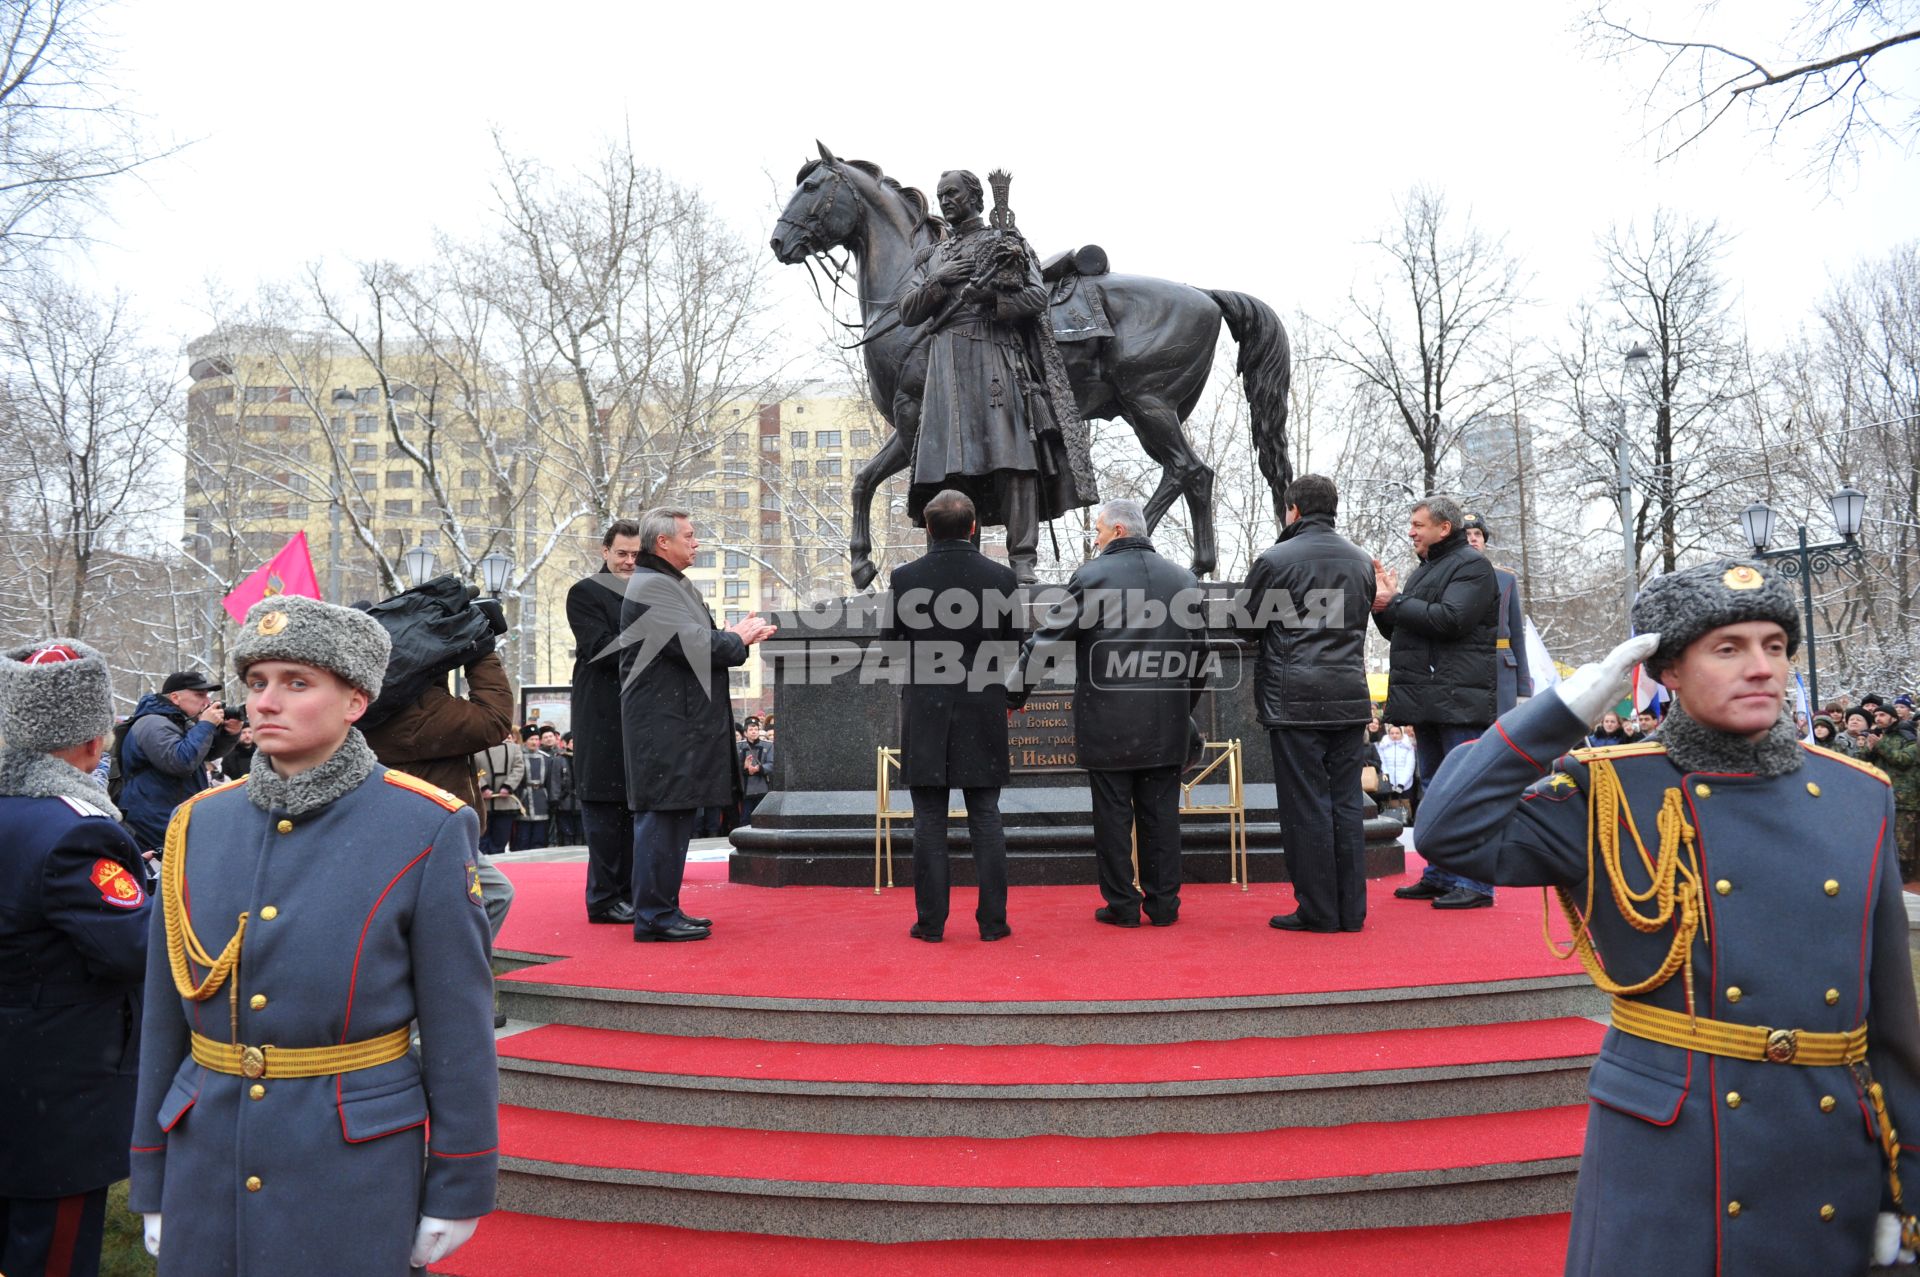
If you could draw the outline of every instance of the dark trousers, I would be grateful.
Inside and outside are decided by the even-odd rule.
[[[0,1197],[0,1272],[12,1277],[98,1277],[101,1256],[107,1189],[106,1185],[90,1192],[59,1198]]]
[[[750,825],[757,808],[765,797],[766,793],[750,794],[744,795],[742,802],[742,812],[741,825]]]
[[[1426,792],[1448,754],[1461,745],[1478,738],[1487,729],[1445,724],[1417,724],[1416,729],[1416,764],[1417,786],[1422,795]],[[1493,886],[1428,865],[1423,874],[1423,881],[1432,881],[1450,888],[1461,887],[1489,896],[1494,894]]]
[[[1089,771],[1098,885],[1104,900],[1116,913],[1137,918],[1143,907],[1151,920],[1168,925],[1178,916],[1180,877],[1179,764],[1147,769]],[[1140,890],[1133,887],[1133,834],[1138,825]]]
[[[623,802],[583,801],[581,807],[588,858],[586,881],[586,907],[590,913],[603,911],[618,902],[629,900],[633,894],[632,873],[634,844],[634,815]]]
[[[551,837],[553,846],[573,846],[580,845],[582,841],[580,812],[571,810],[556,810],[551,817]]]
[[[1366,914],[1366,886],[1364,868],[1364,799],[1361,774],[1367,747],[1364,726],[1329,729],[1273,728],[1269,732],[1275,782],[1276,806],[1286,860],[1301,921],[1313,928],[1360,930]]]
[[[516,825],[514,835],[518,842],[518,850],[542,849],[548,846],[550,827],[550,820],[534,820],[522,819]]]
[[[680,916],[679,898],[689,844],[693,836],[697,808],[646,811],[635,814],[633,825],[633,900],[636,934],[673,925]]]
[[[479,849],[486,854],[493,855],[504,854],[510,850],[519,813],[511,811],[489,811],[482,835],[484,845]]]
[[[943,931],[949,912],[950,874],[947,833],[949,792],[946,787],[912,786],[913,819],[914,890],[918,922],[925,928]],[[977,787],[963,790],[978,892],[976,921],[983,930],[1003,926],[1006,921],[1007,875],[1004,833],[998,805],[999,787]]]

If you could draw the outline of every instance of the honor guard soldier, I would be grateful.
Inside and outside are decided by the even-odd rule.
[[[1533,683],[1529,670],[1524,618],[1516,573],[1495,563],[1494,568],[1499,598],[1497,617],[1495,664],[1496,680],[1496,712],[1502,714],[1513,708],[1521,697],[1531,696]],[[1464,534],[1469,545],[1484,555],[1493,535],[1482,515],[1469,512],[1463,518]]]
[[[139,849],[117,822],[119,813],[92,774],[113,724],[108,670],[100,654],[76,640],[58,639],[0,654],[0,913],[0,1271],[15,1277],[90,1277],[98,1272],[108,1186],[126,1176],[137,1072],[141,990],[151,906]]]
[[[129,1205],[143,1215],[161,1276],[332,1274],[400,1277],[461,1245],[495,1202],[497,1089],[487,925],[476,865],[477,816],[461,801],[413,777],[381,767],[354,724],[380,689],[390,650],[385,630],[365,613],[300,597],[274,596],[252,607],[231,653],[246,690],[259,753],[247,778],[198,795],[175,813],[167,832],[158,924],[151,939]]]
[[[1590,1075],[1588,1124],[1565,1272],[1596,1277],[1657,1272],[1666,1277],[1838,1277],[1861,1273],[1913,1243],[1912,1205],[1899,1172],[1914,1173],[1920,1128],[1920,1035],[1902,891],[1891,841],[1893,795],[1879,770],[1799,740],[1784,694],[1801,624],[1790,586],[1761,564],[1722,560],[1653,580],[1632,608],[1637,637],[1501,719],[1478,741],[1449,759],[1420,810],[1416,841],[1423,855],[1449,869],[1501,884],[1551,887],[1577,956],[1612,999],[1611,1025]],[[1675,694],[1657,740],[1562,753],[1616,697],[1636,660]]]

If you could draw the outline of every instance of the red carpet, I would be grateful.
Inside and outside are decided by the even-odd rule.
[[[1546,1160],[1579,1155],[1587,1119],[1584,1105],[1470,1116],[1219,1134],[1176,1132],[1103,1138],[1050,1135],[995,1139],[856,1135],[702,1127],[613,1119],[501,1105],[500,1156],[577,1165],[742,1179],[964,1187],[1039,1188],[1085,1186],[1119,1187],[1279,1182]]]
[[[721,864],[692,866],[681,898],[687,913],[715,918],[714,938],[694,944],[635,944],[624,927],[585,925],[581,864],[514,864],[510,856],[498,862],[518,891],[497,947],[503,952],[554,955],[563,959],[502,977],[517,982],[753,997],[922,1002],[1103,1001],[1279,995],[1581,976],[1577,965],[1553,960],[1541,940],[1539,892],[1505,890],[1493,909],[1449,913],[1390,897],[1403,878],[1371,882],[1368,925],[1361,934],[1285,934],[1267,926],[1268,917],[1294,908],[1289,886],[1261,883],[1248,893],[1225,884],[1188,884],[1178,925],[1125,931],[1097,924],[1091,916],[1100,899],[1093,886],[1014,888],[1008,901],[1012,938],[984,945],[973,926],[974,892],[956,888],[945,943],[929,946],[906,935],[914,916],[911,889],[765,888],[728,883]]]
[[[499,1055],[579,1066],[681,1076],[932,1085],[1012,1086],[1125,1084],[1327,1075],[1587,1056],[1597,1051],[1605,1028],[1589,1019],[1565,1018],[1541,1021],[1284,1038],[1258,1038],[1148,1045],[841,1045],[644,1034],[561,1025],[544,1026],[501,1039]]]
[[[1061,1242],[978,1240],[887,1245],[686,1230],[641,1224],[580,1223],[502,1212],[484,1218],[472,1241],[432,1271],[450,1277],[558,1277],[563,1274],[697,1273],[704,1277],[1071,1277],[1076,1274],[1123,1273],[1131,1277],[1240,1277],[1247,1274],[1285,1274],[1289,1277],[1482,1277],[1549,1277],[1562,1271],[1569,1216],[1558,1214],[1472,1224],[1394,1230]]]

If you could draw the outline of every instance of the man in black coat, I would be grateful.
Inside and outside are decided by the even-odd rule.
[[[979,895],[976,918],[983,941],[1007,937],[1005,840],[997,801],[1009,775],[1005,678],[1021,636],[1014,570],[985,557],[969,542],[977,527],[972,499],[955,490],[943,490],[929,500],[923,513],[930,545],[927,554],[891,573],[891,612],[882,635],[913,663],[901,699],[901,782],[911,789],[914,814],[914,879],[917,919],[909,933],[918,940],[940,942],[949,910],[948,809],[950,789],[963,790]]]
[[[98,1272],[108,1185],[127,1176],[138,1072],[142,993],[151,905],[140,849],[116,821],[118,810],[91,775],[114,723],[106,664],[99,653],[75,640],[53,640],[0,655],[0,941],[0,1271],[20,1277]]]
[[[639,520],[642,549],[627,589],[620,623],[621,713],[624,727],[627,802],[633,810],[633,926],[636,941],[694,941],[708,938],[712,920],[686,916],[678,903],[686,856],[699,807],[735,805],[741,789],[731,710],[729,669],[745,664],[751,646],[773,635],[776,627],[754,615],[719,630],[698,591],[684,575],[700,546],[689,513],[656,507]]]
[[[1388,698],[1384,714],[1387,721],[1416,727],[1418,785],[1423,793],[1449,751],[1477,737],[1496,718],[1496,643],[1499,590],[1492,563],[1466,543],[1459,504],[1444,496],[1432,496],[1413,506],[1408,535],[1421,562],[1401,590],[1394,573],[1375,561],[1374,623],[1391,644]],[[1429,866],[1419,882],[1395,890],[1402,899],[1425,899],[1441,910],[1489,907],[1493,902],[1492,886]]]
[[[1259,647],[1255,671],[1255,703],[1261,723],[1269,729],[1279,819],[1296,902],[1295,912],[1273,917],[1269,924],[1284,931],[1361,931],[1365,916],[1363,767],[1371,709],[1364,664],[1365,626],[1377,588],[1371,557],[1334,530],[1339,496],[1331,479],[1307,474],[1292,481],[1284,494],[1286,525],[1277,543],[1258,557],[1249,574],[1241,610]]]
[[[1079,568],[1022,651],[1019,681],[1009,696],[1018,708],[1048,662],[1072,656],[1077,761],[1088,770],[1099,888],[1106,902],[1094,915],[1100,923],[1137,929],[1143,909],[1153,926],[1173,926],[1181,903],[1179,779],[1195,735],[1191,715],[1205,682],[1206,658],[1204,601],[1195,575],[1154,552],[1142,507],[1134,500],[1107,501],[1095,514],[1097,556]],[[1134,886],[1133,831],[1139,832],[1139,887]]]
[[[617,639],[624,594],[641,550],[639,525],[621,518],[610,523],[602,539],[603,570],[582,579],[569,588],[565,609],[574,640],[575,661],[572,674],[573,785],[587,845],[586,906],[589,921],[625,925],[631,923],[633,824],[627,798]]]

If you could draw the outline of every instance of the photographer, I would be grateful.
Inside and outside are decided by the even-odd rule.
[[[199,671],[182,671],[167,676],[159,692],[144,696],[117,735],[116,759],[123,786],[115,799],[122,811],[124,824],[142,850],[158,856],[170,818],[180,803],[209,787],[208,764],[221,759],[239,742],[240,715],[229,716],[216,696],[221,686]]]

